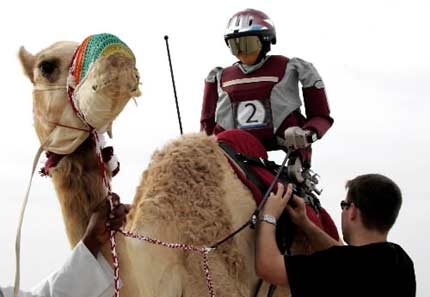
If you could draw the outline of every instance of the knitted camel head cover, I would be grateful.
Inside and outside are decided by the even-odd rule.
[[[131,98],[139,96],[140,92],[138,88],[139,80],[139,75],[136,68],[136,62],[134,54],[126,44],[113,34],[104,33],[87,37],[76,50],[70,65],[67,81],[67,92],[69,103],[65,105],[59,120],[61,124],[53,128],[49,140],[44,144],[44,149],[58,154],[71,154],[89,135],[90,131],[94,129],[101,134],[110,131],[113,120],[117,117]]]
[[[71,67],[71,75],[73,76],[75,85],[78,85],[83,78],[85,78],[91,65],[98,59],[101,57],[105,57],[117,53],[122,54],[135,62],[135,57],[133,53],[126,44],[117,37],[111,34],[105,33],[94,35],[88,36],[77,49],[74,56]]]

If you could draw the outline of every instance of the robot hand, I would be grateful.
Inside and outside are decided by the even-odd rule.
[[[295,127],[290,127],[286,129],[284,133],[285,137],[285,144],[286,142],[288,148],[298,149],[307,147],[308,146],[317,139],[317,135],[309,130],[305,130],[297,126],[293,126]]]

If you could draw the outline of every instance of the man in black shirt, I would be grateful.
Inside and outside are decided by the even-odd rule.
[[[259,276],[270,283],[290,288],[293,297],[331,296],[391,296],[411,297],[416,295],[416,285],[413,261],[399,245],[387,241],[388,232],[395,222],[401,206],[402,200],[400,189],[391,179],[379,174],[369,174],[359,176],[347,182],[346,186],[347,190],[346,200],[341,201],[342,215],[342,234],[347,246],[337,242],[307,219],[304,200],[292,194],[292,186],[288,185],[286,191],[280,183],[276,194],[272,193],[263,209],[257,231],[256,254],[256,271]],[[283,256],[276,245],[275,233],[276,221],[285,208],[293,221],[304,231],[315,252],[310,255]],[[291,198],[293,203],[287,204]]]

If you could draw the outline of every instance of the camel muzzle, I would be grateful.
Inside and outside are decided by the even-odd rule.
[[[99,34],[88,36],[76,50],[70,63],[69,75],[67,79],[67,85],[35,86],[33,91],[35,99],[34,116],[39,119],[36,126],[40,141],[46,151],[50,151],[59,154],[69,154],[76,150],[89,135],[92,128],[101,134],[110,131],[113,122],[131,98],[140,96],[139,83],[140,76],[136,68],[136,61],[133,53],[122,41],[112,34]]]

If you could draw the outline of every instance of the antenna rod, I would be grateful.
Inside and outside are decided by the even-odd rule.
[[[170,69],[171,76],[172,80],[173,87],[175,99],[176,107],[178,119],[179,122],[180,134],[183,135],[183,132],[181,118],[179,107],[176,90],[174,76],[172,66],[170,53],[168,40],[168,36],[166,34],[164,37],[166,44],[167,51]]]

